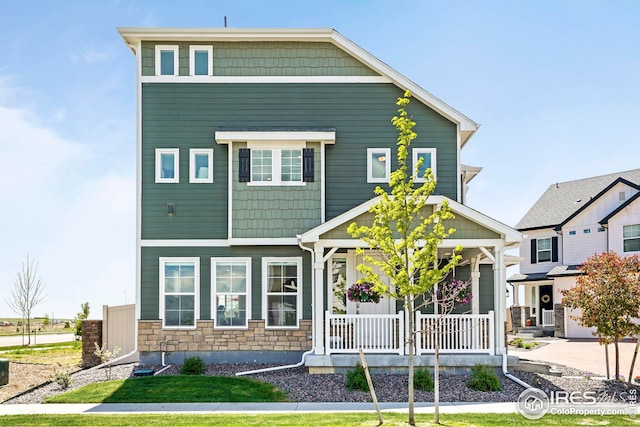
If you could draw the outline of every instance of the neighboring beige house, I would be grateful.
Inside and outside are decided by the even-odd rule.
[[[563,308],[561,290],[573,287],[581,264],[595,254],[612,251],[622,256],[640,254],[640,169],[628,171],[555,184],[551,185],[515,227],[526,236],[520,247],[520,273],[509,277],[508,282],[514,285],[514,302],[518,303],[520,291],[524,291],[524,306],[513,308],[514,327],[523,326],[528,318],[534,326],[549,333],[568,338],[592,338],[591,329],[582,327],[570,317],[580,314]]]

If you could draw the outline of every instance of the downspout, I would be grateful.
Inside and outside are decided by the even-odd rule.
[[[303,353],[299,362],[294,364],[278,366],[247,371],[239,372],[235,373],[235,376],[241,376],[265,372],[295,368],[302,366],[305,362],[306,356],[313,353],[315,348],[316,338],[315,333],[313,333],[313,326],[316,322],[315,315],[315,310],[312,310],[312,345],[311,349]],[[311,253],[312,266],[314,263],[314,253],[312,249],[305,246],[302,243],[298,235],[298,243],[301,249]],[[315,274],[312,274],[312,307],[315,307]]]
[[[500,261],[500,279],[498,284],[500,295],[498,311],[499,309],[503,316],[506,311],[506,296],[505,292],[506,286],[503,285],[503,272],[506,272],[506,268],[504,265],[504,254],[506,250],[506,247],[501,247],[496,254],[496,262]],[[526,389],[532,388],[533,387],[508,372],[507,360],[508,358],[506,351],[507,342],[505,341],[503,346],[500,347],[500,351],[502,358],[502,371],[503,375]]]

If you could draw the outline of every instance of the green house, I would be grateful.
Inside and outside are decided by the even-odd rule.
[[[418,137],[411,146],[411,165],[422,159],[424,167],[431,167],[437,179],[436,193],[429,199],[430,206],[448,200],[457,218],[450,224],[458,231],[438,249],[445,258],[458,243],[464,247],[463,258],[455,276],[471,282],[473,298],[465,313],[455,316],[469,325],[453,335],[441,351],[452,366],[470,358],[500,365],[505,346],[504,335],[506,249],[519,245],[522,234],[464,205],[468,183],[481,169],[460,164],[461,151],[478,129],[478,125],[332,29],[234,29],[118,28],[123,40],[135,55],[137,81],[137,348],[143,363],[158,363],[163,353],[170,364],[196,354],[209,362],[305,363],[314,372],[332,372],[352,363],[360,347],[380,366],[402,365],[408,351],[404,344],[406,318],[401,305],[389,299],[360,306],[344,299],[344,289],[357,280],[355,248],[362,244],[345,233],[350,222],[367,221],[376,185],[385,186],[396,163],[396,131],[389,121],[396,112],[395,100],[410,89],[414,100],[410,107]],[[430,364],[433,334],[424,333],[416,350],[421,364]]]

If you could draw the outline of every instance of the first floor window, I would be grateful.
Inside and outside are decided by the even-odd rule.
[[[156,183],[179,183],[179,149],[169,148],[171,149],[156,149],[155,180]]]
[[[215,314],[215,323],[216,327],[248,327],[248,321],[249,291],[251,288],[250,272],[251,258],[212,258],[212,288],[213,300],[212,305],[216,307]]]
[[[378,149],[368,148],[367,151],[367,182],[372,183],[381,182],[379,183],[388,182],[390,177],[391,163],[390,154],[391,156],[391,150],[387,148]]]
[[[199,268],[199,258],[160,258],[160,312],[163,319],[163,327],[194,328],[199,313],[198,308]]]
[[[301,258],[263,258],[263,282],[266,288],[265,309],[266,327],[297,327],[300,316],[301,292]]]
[[[640,251],[640,224],[631,225],[623,226],[623,252],[633,252]]]
[[[412,156],[414,171],[413,171],[416,175],[415,182],[424,182],[427,169],[431,168],[434,180],[436,177],[436,148],[414,148],[412,151]],[[416,168],[420,162],[420,166],[416,169]]]

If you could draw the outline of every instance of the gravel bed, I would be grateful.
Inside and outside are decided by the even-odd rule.
[[[292,368],[248,375],[245,376],[270,383],[283,390],[291,401],[302,402],[371,402],[370,393],[347,390],[345,386],[345,374],[326,374],[310,375],[305,367]],[[599,400],[624,402],[629,396],[627,384],[618,381],[589,379],[589,375],[581,371],[569,367],[555,365],[564,376],[555,376],[524,372],[515,372],[516,376],[525,382],[546,392],[564,390],[569,392],[584,391],[595,392]],[[467,389],[466,382],[468,375],[441,375],[440,390],[440,402],[516,402],[524,387],[501,375],[500,379],[503,390],[498,392],[480,392]],[[64,391],[56,382],[49,383],[4,402],[11,404],[41,403],[47,397],[80,387],[92,382],[106,381],[109,375],[107,369],[90,370],[80,371],[72,375],[73,380],[70,388]],[[380,402],[407,402],[407,375],[393,374],[374,374],[373,379],[377,397]],[[266,368],[272,366],[261,364],[216,364],[207,366],[205,375],[220,375],[233,376],[237,372]],[[156,371],[161,370],[161,366],[140,366],[136,363],[111,367],[110,377],[115,379],[132,377],[134,369],[151,368]],[[434,398],[433,393],[416,390],[415,402],[432,402]],[[179,375],[179,366],[173,365],[158,375]]]

